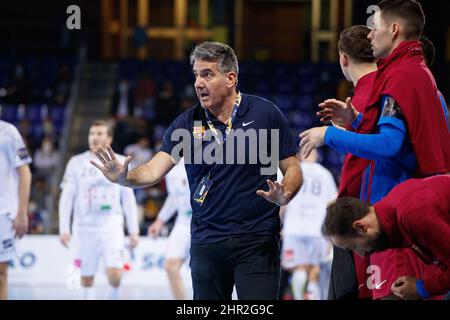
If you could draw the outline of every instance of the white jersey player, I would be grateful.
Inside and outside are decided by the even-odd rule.
[[[15,237],[21,238],[28,231],[28,206],[31,182],[31,174],[29,166],[31,160],[19,131],[11,124],[4,121],[0,120],[0,174],[2,186],[0,188],[0,300],[7,299],[7,272],[8,262],[14,258],[15,254]]]
[[[325,216],[327,203],[336,198],[337,190],[333,176],[328,170],[318,163],[316,163],[318,155],[316,150],[306,159],[302,159],[301,166],[303,177],[303,184],[299,192],[283,210],[284,219],[283,228],[282,266],[292,272],[291,282],[293,295],[296,300],[303,300],[305,296],[310,299],[321,299],[322,295],[319,281],[320,265],[327,260],[330,247],[329,242],[321,235],[321,227]]]
[[[190,243],[190,224],[192,213],[192,209],[190,203],[190,191],[183,160],[166,175],[166,186],[168,195],[164,204],[160,211],[156,220],[148,229],[149,235],[155,237],[159,234],[162,227],[176,212],[178,213],[174,227],[168,239],[168,245],[165,256],[165,269],[167,273],[171,287],[172,292],[176,300],[184,300],[186,297],[182,281],[180,275],[180,270],[183,264],[189,255]]]
[[[110,286],[108,292],[107,299],[118,299],[121,275],[124,263],[123,258],[123,251],[125,246],[124,231],[124,215],[126,219],[127,228],[130,235],[130,246],[135,248],[139,239],[139,233],[136,200],[132,189],[114,184],[107,180],[90,162],[97,159],[93,153],[98,147],[112,142],[112,129],[106,121],[98,120],[93,122],[89,130],[89,146],[90,150],[71,158],[67,165],[61,185],[62,191],[59,204],[60,228],[60,239],[63,245],[68,247],[70,241],[75,257],[75,263],[80,267],[81,275],[81,282],[84,299],[94,299],[93,281],[101,257],[105,266]],[[72,233],[70,226],[71,215],[72,217]],[[121,156],[116,156],[124,160]]]

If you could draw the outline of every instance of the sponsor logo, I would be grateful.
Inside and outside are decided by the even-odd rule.
[[[385,280],[380,283],[376,284],[375,285],[375,289],[381,289],[382,285],[388,280]]]
[[[12,248],[13,246],[13,239],[5,239],[7,240],[3,240],[2,243],[4,249]]]
[[[17,154],[21,161],[22,160],[23,160],[29,157],[29,156],[28,152],[26,148],[22,148],[17,151]]]

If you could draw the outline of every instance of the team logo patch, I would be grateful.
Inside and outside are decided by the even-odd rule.
[[[13,239],[5,239],[7,240],[3,240],[2,243],[4,249],[7,249],[13,247]]]
[[[202,139],[206,133],[205,126],[194,126],[192,132],[195,139]]]
[[[402,111],[395,100],[391,97],[387,97],[384,102],[382,114],[382,116],[389,117],[393,117],[401,119],[405,118],[402,112]]]
[[[22,148],[17,151],[18,157],[22,160],[23,160],[29,157],[29,156],[28,152],[26,148]]]

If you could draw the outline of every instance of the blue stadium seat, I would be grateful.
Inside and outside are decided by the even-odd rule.
[[[299,93],[305,94],[310,93],[314,93],[316,90],[316,81],[312,78],[308,78],[300,77],[298,83],[298,89]]]
[[[31,131],[34,139],[39,140],[43,139],[44,133],[43,127],[41,123],[35,123],[31,125]]]
[[[57,135],[58,135],[62,134],[65,123],[63,122],[59,123],[55,123],[55,127]]]
[[[274,66],[273,74],[279,79],[288,78],[290,78],[292,73],[292,68],[289,66],[285,64],[278,64]]]
[[[42,118],[41,110],[42,106],[41,105],[33,104],[31,105],[26,106],[26,119],[33,123],[40,122]]]
[[[299,77],[306,78],[314,78],[315,74],[314,65],[307,63],[305,64],[300,64],[297,68],[297,74]]]
[[[19,121],[18,111],[18,107],[15,105],[4,105],[3,107],[2,114],[2,118],[6,121],[14,123]]]
[[[270,83],[268,82],[266,82],[260,81],[256,83],[254,87],[255,91],[259,92],[268,93],[272,91],[272,87]]]
[[[288,111],[292,109],[293,109],[294,106],[292,98],[292,95],[286,94],[277,94],[273,96],[273,100],[276,105],[283,111]]]
[[[295,127],[300,128],[310,128],[312,127],[315,120],[314,116],[315,115],[309,112],[298,111],[296,110],[297,111],[292,111],[289,115],[289,119],[290,121]]]
[[[63,106],[51,106],[50,109],[50,116],[54,123],[57,124],[62,124],[64,121],[65,109],[67,109]]]
[[[278,82],[277,81],[276,90],[278,93],[287,94],[291,94],[295,93],[294,84],[294,79],[288,78],[283,80]]]
[[[315,98],[311,95],[299,95],[296,100],[296,104],[298,109],[305,110],[315,110],[314,99]]]

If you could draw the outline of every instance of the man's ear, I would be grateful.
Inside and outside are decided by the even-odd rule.
[[[361,220],[357,220],[353,222],[352,226],[355,231],[359,234],[366,234],[368,229],[368,225],[365,221]]]
[[[348,56],[344,53],[340,53],[342,61],[342,63],[344,67],[348,67],[349,61]]]
[[[231,88],[237,84],[237,76],[235,72],[228,72],[227,75],[227,85],[230,89]]]
[[[395,39],[399,37],[400,31],[400,23],[397,22],[393,22],[390,27],[390,31],[392,36],[392,39]]]

